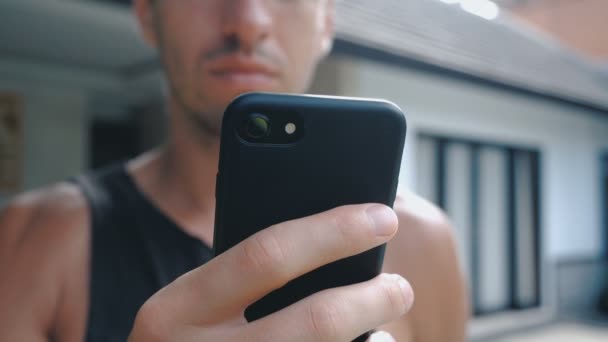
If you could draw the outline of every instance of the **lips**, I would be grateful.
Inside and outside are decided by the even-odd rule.
[[[278,76],[278,71],[268,64],[256,60],[252,58],[236,56],[228,56],[215,59],[209,66],[209,73],[218,81],[227,82],[236,86],[253,88],[258,87],[263,87],[268,86],[276,80]]]

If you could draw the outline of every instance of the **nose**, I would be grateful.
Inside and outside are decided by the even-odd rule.
[[[223,33],[226,39],[235,40],[244,51],[248,53],[253,52],[258,44],[270,35],[273,17],[267,0],[222,0],[225,4],[223,19]]]

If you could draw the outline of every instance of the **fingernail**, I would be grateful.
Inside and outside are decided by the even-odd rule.
[[[382,205],[374,205],[366,209],[366,213],[373,223],[376,235],[381,236],[386,236],[391,235],[395,232],[397,224],[397,219],[396,215],[392,209],[386,206]]]
[[[395,342],[394,338],[388,333],[383,331],[381,331],[373,334],[372,334],[369,342]]]
[[[393,276],[397,282],[401,290],[406,305],[405,306],[405,312],[408,312],[411,308],[413,304],[414,300],[414,297],[412,289],[409,283],[401,276],[397,274],[393,274]]]

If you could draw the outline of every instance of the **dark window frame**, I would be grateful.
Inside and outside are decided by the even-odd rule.
[[[479,316],[511,310],[521,310],[539,307],[542,302],[541,284],[542,280],[542,228],[541,215],[542,155],[537,147],[479,139],[451,136],[442,133],[420,132],[417,139],[429,139],[437,143],[435,169],[436,194],[437,204],[442,208],[446,208],[446,186],[447,182],[446,163],[446,150],[452,144],[463,144],[470,148],[471,154],[471,206],[471,231],[470,243],[471,263],[470,267],[471,273],[471,291],[474,315]],[[507,169],[505,182],[507,183],[507,225],[509,238],[508,257],[509,300],[507,306],[490,309],[481,309],[479,296],[480,280],[480,244],[479,201],[480,191],[479,176],[480,172],[479,155],[481,148],[493,148],[503,151],[507,157]],[[536,300],[528,305],[521,305],[517,300],[517,280],[518,271],[516,250],[517,240],[515,189],[515,156],[517,152],[529,153],[531,161],[532,180],[532,201],[534,245],[535,280],[535,294]],[[606,248],[608,258],[608,228],[607,226]]]
[[[605,150],[600,153],[599,159],[600,161],[600,179],[599,179],[601,188],[600,193],[600,215],[601,229],[603,236],[603,250],[602,257],[604,260],[608,260],[608,209],[608,187],[608,150]]]

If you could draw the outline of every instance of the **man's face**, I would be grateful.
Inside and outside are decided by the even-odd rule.
[[[330,49],[333,36],[333,0],[135,0],[135,6],[146,40],[159,49],[174,101],[210,133],[218,134],[221,123],[221,114],[230,101],[238,95],[248,91],[302,92],[307,88],[317,63]]]

